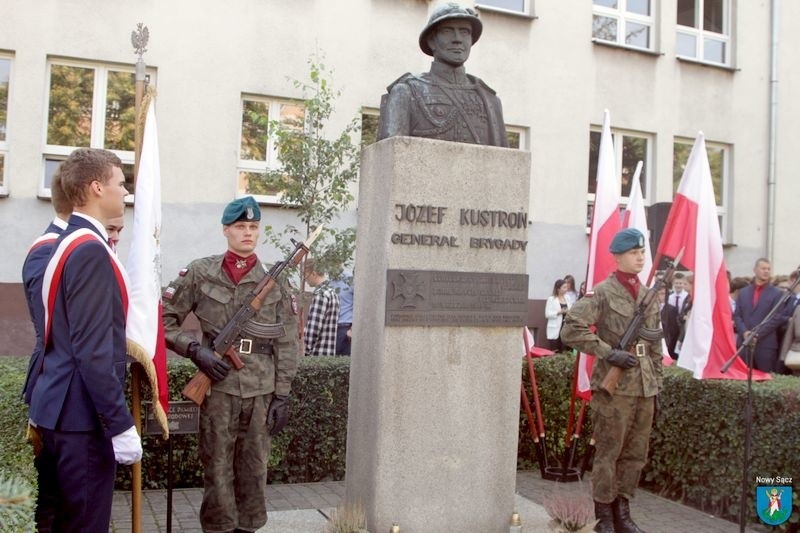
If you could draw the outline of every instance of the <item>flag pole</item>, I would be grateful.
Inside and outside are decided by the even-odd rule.
[[[142,114],[142,104],[144,96],[146,80],[146,68],[143,58],[149,39],[149,29],[142,23],[137,23],[137,29],[131,33],[131,41],[138,58],[135,67],[135,135],[134,158],[134,193],[141,152],[144,124],[139,119]],[[131,507],[132,519],[132,533],[141,533],[142,529],[141,516],[142,475],[141,462],[137,462],[132,467]],[[131,368],[132,398],[132,414],[137,432],[142,436],[141,409],[141,382],[143,373],[138,363],[132,363]]]

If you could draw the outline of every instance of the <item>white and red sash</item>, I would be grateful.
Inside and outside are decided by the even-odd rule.
[[[124,315],[127,319],[128,301],[128,277],[124,267],[108,244],[95,232],[89,229],[82,228],[75,231],[61,241],[49,261],[45,271],[42,289],[42,295],[45,313],[44,346],[48,343],[54,307],[65,265],[70,254],[81,245],[94,240],[103,244],[107,250],[113,271],[118,283],[122,300]]]
[[[59,236],[58,234],[50,232],[52,233],[46,233],[35,239],[29,248],[28,253],[29,254],[39,247],[45,244],[51,244],[55,242]]]

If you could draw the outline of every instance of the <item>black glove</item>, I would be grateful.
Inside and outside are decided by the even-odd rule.
[[[606,361],[612,365],[625,369],[632,368],[638,364],[637,358],[632,354],[624,350],[614,349],[605,357]]]
[[[289,415],[288,410],[288,396],[274,395],[269,406],[267,416],[267,426],[272,436],[279,434],[288,422]]]
[[[187,355],[194,364],[213,381],[216,382],[225,378],[231,369],[231,365],[226,361],[216,356],[212,349],[202,346],[198,343],[191,343],[187,350]]]

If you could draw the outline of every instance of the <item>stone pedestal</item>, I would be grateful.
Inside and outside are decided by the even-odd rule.
[[[526,257],[529,196],[530,154],[524,151],[397,136],[377,143],[364,150],[360,182],[355,280],[355,316],[350,383],[346,477],[346,502],[364,504],[370,532],[385,533],[396,522],[404,533],[472,532],[477,533],[507,533],[514,503],[523,325],[527,300]]]

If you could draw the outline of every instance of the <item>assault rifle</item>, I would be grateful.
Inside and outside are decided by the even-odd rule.
[[[253,290],[247,300],[222,329],[212,342],[215,353],[220,357],[227,356],[237,370],[241,369],[244,365],[234,347],[234,342],[243,331],[257,337],[268,337],[275,329],[274,325],[258,323],[252,319],[261,308],[267,295],[277,285],[279,276],[287,267],[291,268],[297,266],[308,252],[311,246],[321,233],[324,226],[320,225],[303,243],[290,239],[295,247],[286,260],[277,262],[273,266]],[[207,392],[213,382],[203,371],[198,371],[186,385],[182,391],[183,396],[199,405],[203,403]]]
[[[628,325],[622,337],[614,348],[629,351],[637,339],[642,336],[642,328],[647,310],[656,297],[659,290],[671,282],[678,264],[683,255],[684,249],[682,248],[675,258],[671,261],[668,267],[662,276],[657,279],[653,286],[645,295]],[[601,388],[605,390],[612,396],[615,392],[619,381],[622,375],[623,369],[616,366],[612,366],[602,381]]]

